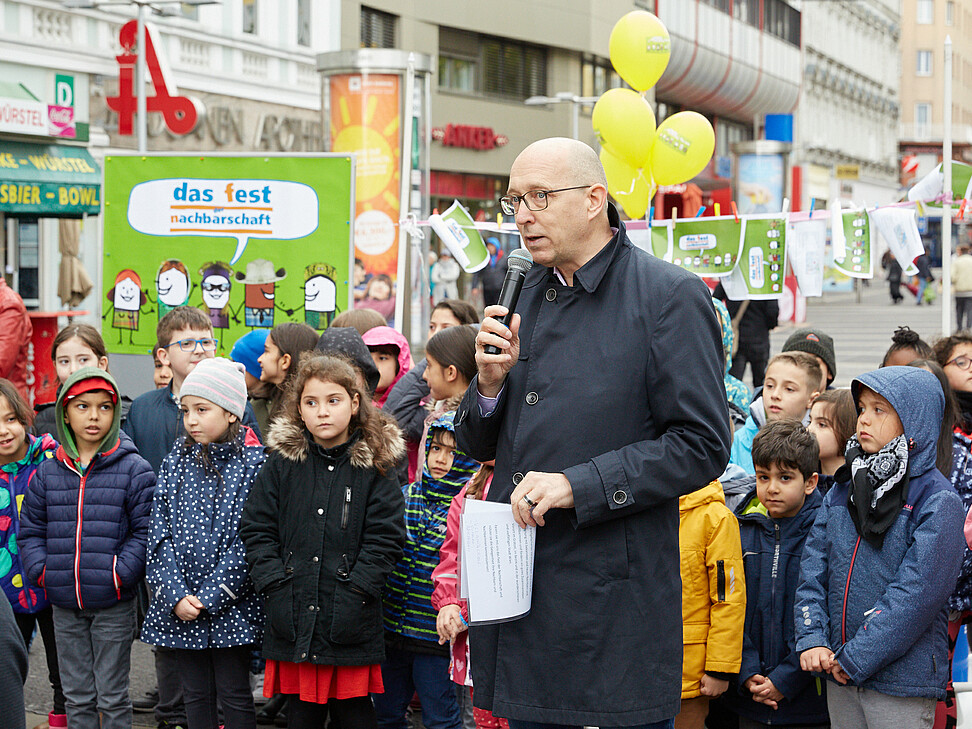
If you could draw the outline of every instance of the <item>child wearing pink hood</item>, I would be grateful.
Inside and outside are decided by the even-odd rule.
[[[375,391],[373,402],[376,407],[382,408],[392,388],[413,366],[408,342],[402,334],[389,326],[379,326],[369,330],[362,335],[362,339],[368,347],[375,364],[380,374],[380,379]]]

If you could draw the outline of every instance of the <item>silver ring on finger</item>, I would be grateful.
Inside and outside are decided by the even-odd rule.
[[[523,500],[528,504],[531,509],[536,507],[538,503],[538,502],[534,501],[526,494],[523,495]]]

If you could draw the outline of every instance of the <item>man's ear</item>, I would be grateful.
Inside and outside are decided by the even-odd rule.
[[[805,480],[805,494],[808,495],[812,493],[816,488],[818,484],[819,476],[816,472],[811,477]]]
[[[605,185],[599,183],[591,186],[588,192],[588,218],[591,220],[599,216],[606,208],[608,191]]]

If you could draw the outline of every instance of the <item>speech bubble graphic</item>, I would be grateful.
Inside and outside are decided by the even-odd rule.
[[[307,236],[317,229],[319,222],[319,201],[315,189],[305,184],[292,181],[257,179],[169,178],[140,183],[133,188],[129,197],[128,222],[137,232],[154,236],[178,236],[229,237],[237,240],[236,249],[230,261],[231,266],[239,260],[251,238],[290,240]]]

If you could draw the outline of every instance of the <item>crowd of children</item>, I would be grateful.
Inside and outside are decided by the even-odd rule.
[[[414,362],[407,342],[373,306],[342,313],[322,335],[305,324],[287,323],[247,333],[222,357],[208,317],[195,307],[175,307],[157,328],[155,388],[128,405],[109,371],[108,353],[96,328],[75,324],[59,332],[51,349],[59,384],[55,403],[32,412],[13,385],[0,379],[0,571],[0,582],[25,645],[41,633],[52,694],[49,728],[111,729],[132,726],[128,679],[131,642],[137,637],[154,647],[158,688],[155,717],[161,729],[255,729],[258,719],[251,686],[254,658],[264,664],[262,691],[278,720],[295,727],[403,727],[416,700],[429,729],[507,729],[506,720],[472,707],[477,662],[467,640],[468,610],[459,593],[459,517],[466,499],[486,498],[493,464],[480,464],[456,448],[454,410],[475,375],[476,312],[465,302],[445,299],[433,309],[424,360]],[[961,332],[928,345],[906,326],[897,330],[879,368],[836,390],[834,341],[819,329],[796,329],[768,366],[756,397],[727,372],[732,353],[732,322],[720,301],[714,303],[723,325],[727,403],[736,432],[726,473],[679,500],[683,633],[682,701],[678,729],[790,727],[952,727],[956,721],[950,662],[961,626],[972,621],[972,554],[962,528],[972,504],[972,333]]]

